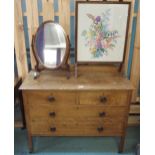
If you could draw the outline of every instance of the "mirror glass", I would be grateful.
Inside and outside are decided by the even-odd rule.
[[[52,68],[50,69],[58,68],[62,63],[64,61],[66,49],[66,37],[65,33],[63,29],[59,24],[51,22],[46,22],[48,23],[45,23],[41,26],[39,28],[36,35],[35,42],[36,55],[39,60],[41,64],[47,68]]]

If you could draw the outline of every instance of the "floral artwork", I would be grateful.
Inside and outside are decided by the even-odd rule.
[[[76,26],[76,40],[75,44],[76,57],[75,61],[80,64],[91,63],[91,64],[96,63],[100,64],[101,63],[121,63],[123,62],[126,50],[127,45],[126,47],[128,36],[127,37],[128,32],[128,28],[130,11],[130,3],[128,2],[111,2],[105,1],[107,2],[90,1],[88,2],[84,1],[77,1],[76,4],[76,20],[77,22],[75,26]]]
[[[85,46],[89,48],[90,53],[91,53],[93,58],[97,58],[102,57],[108,55],[108,52],[113,52],[113,50],[115,47],[116,46],[118,37],[120,37],[119,34],[118,30],[113,29],[115,30],[109,28],[109,22],[111,14],[110,15],[111,10],[109,9],[108,9],[101,13],[101,15],[95,16],[90,13],[88,13],[86,14],[90,21],[91,20],[92,25],[91,23],[90,27],[86,30],[83,30],[82,34],[80,34],[84,37],[85,41]]]

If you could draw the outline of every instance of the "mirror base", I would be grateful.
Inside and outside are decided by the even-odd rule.
[[[33,76],[34,80],[38,78],[40,74],[39,72],[35,70],[33,74]]]
[[[64,71],[65,69],[66,73],[66,78],[69,79],[70,79],[70,65],[67,63],[65,64],[59,68],[57,69],[53,70],[45,68],[41,68],[37,65],[36,64],[35,69],[33,75],[34,80],[38,79],[39,75],[40,77],[40,72],[44,70],[47,70],[52,71],[52,74],[54,70],[55,71],[56,72],[61,70]]]

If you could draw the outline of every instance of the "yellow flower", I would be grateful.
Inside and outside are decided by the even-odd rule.
[[[90,38],[91,38],[91,32],[87,32],[87,37]]]
[[[90,48],[91,53],[95,53],[96,52],[96,48]]]

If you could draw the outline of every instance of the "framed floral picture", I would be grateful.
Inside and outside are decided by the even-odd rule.
[[[75,46],[76,55],[75,60],[77,64],[84,63],[117,63],[115,62],[121,63],[123,62],[126,49],[128,29],[129,22],[130,6],[130,2],[113,2],[97,1],[99,2],[93,1],[77,1],[76,4],[76,37],[75,41],[76,47]]]

